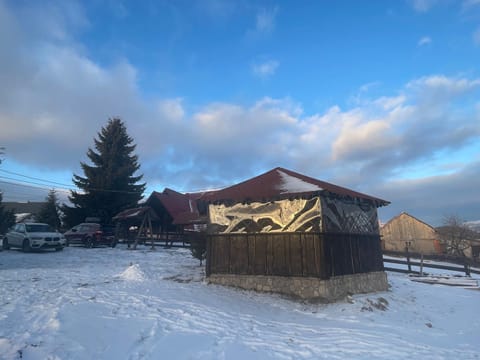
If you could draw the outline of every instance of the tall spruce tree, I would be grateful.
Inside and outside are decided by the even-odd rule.
[[[99,217],[103,223],[110,223],[113,216],[124,209],[136,206],[145,189],[145,183],[137,183],[142,179],[143,175],[134,176],[140,166],[138,162],[138,156],[133,154],[136,146],[129,135],[123,122],[118,118],[109,119],[107,124],[98,134],[98,139],[94,139],[95,150],[89,148],[87,154],[93,165],[81,162],[81,166],[85,176],[73,175],[73,182],[82,192],[72,191],[69,200],[74,206],[63,206],[64,220],[67,226],[72,226],[84,221],[86,217]]]
[[[51,225],[55,229],[59,230],[61,226],[61,222],[59,214],[59,210],[58,201],[55,190],[52,189],[46,198],[46,202],[42,207],[36,217],[37,221]]]

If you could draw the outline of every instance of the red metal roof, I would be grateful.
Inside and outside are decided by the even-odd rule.
[[[234,201],[257,201],[308,195],[323,192],[328,192],[342,196],[369,200],[374,202],[378,206],[383,206],[389,204],[388,201],[358,192],[326,182],[309,177],[280,167],[277,167],[265,173],[240,183],[208,194],[202,199],[211,202]]]
[[[190,210],[190,204],[189,199],[186,195],[173,190],[168,188],[167,188],[161,193],[155,191],[151,194],[146,203],[150,204],[152,198],[158,199],[165,208],[172,218],[179,214]]]
[[[309,177],[283,168],[278,167],[265,173],[232,186],[219,190],[183,194],[174,190],[167,188],[161,193],[154,190],[146,202],[147,206],[151,204],[152,198],[158,199],[172,218],[174,224],[190,224],[204,221],[200,217],[197,206],[197,201],[215,202],[230,201],[242,202],[245,201],[257,201],[277,199],[299,196],[306,196],[327,191],[342,196],[364,199],[372,201],[378,206],[384,206],[390,202],[326,182]]]
[[[162,193],[154,191],[146,201],[147,204],[152,204],[152,198],[157,199],[163,206],[173,220],[173,224],[181,225],[184,224],[190,224],[204,222],[199,215],[196,202],[207,194],[212,192],[203,192],[183,194],[168,188],[166,188]]]
[[[125,210],[119,213],[113,217],[113,220],[134,220],[143,219],[144,216],[146,212],[149,212],[152,220],[157,220],[158,218],[155,212],[148,206],[142,206],[144,207],[133,208]]]

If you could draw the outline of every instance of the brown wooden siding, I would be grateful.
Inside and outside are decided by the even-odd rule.
[[[305,233],[251,233],[231,234],[216,234],[208,235],[207,248],[207,275],[220,273],[233,274],[291,276],[328,278],[335,276],[384,270],[380,244],[380,237],[376,235]]]
[[[388,251],[396,251],[401,252],[405,251],[407,243],[409,244],[409,251],[412,252],[426,254],[440,254],[443,250],[441,245],[438,239],[438,235],[433,227],[425,223],[406,213],[402,213],[385,224],[381,229],[383,248]]]

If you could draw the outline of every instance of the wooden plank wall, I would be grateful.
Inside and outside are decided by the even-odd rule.
[[[261,233],[231,234],[222,234],[208,235],[207,248],[207,275],[220,273],[231,274],[265,275],[315,277],[327,279],[333,276],[383,270],[383,262],[380,244],[380,237],[376,235],[305,233]]]
[[[402,213],[385,224],[381,229],[381,234],[383,238],[384,249],[388,251],[405,251],[406,243],[409,242],[409,251],[426,254],[439,254],[443,252],[442,246],[439,240],[439,236],[433,227],[425,223],[406,213]]]

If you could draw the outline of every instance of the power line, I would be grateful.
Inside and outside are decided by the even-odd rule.
[[[0,180],[0,183],[2,183],[17,186],[41,190],[49,191],[51,188],[42,187],[40,186],[36,186],[14,182],[2,180]],[[69,193],[70,189],[67,189],[55,188],[55,191],[63,192],[65,193]],[[4,178],[6,177],[0,176],[0,178]],[[17,179],[12,179],[15,180]]]
[[[14,172],[2,169],[0,169],[0,171],[6,173],[23,177],[34,180],[50,183],[59,185],[64,186],[68,188],[69,187],[73,185],[69,185],[53,181],[30,176]]]
[[[35,182],[21,180],[14,178],[4,176],[0,175],[0,179],[4,179],[16,181],[21,181],[24,183],[41,186],[48,186],[48,184],[44,184]],[[19,183],[9,183],[12,184],[23,185],[25,184]],[[64,188],[64,190],[74,190],[69,188],[68,188]],[[24,185],[27,186],[31,186],[29,185]],[[33,187],[32,185],[31,187]]]
[[[4,181],[0,180],[0,183],[5,183],[13,185],[28,187],[45,190],[49,190],[51,188],[39,187],[42,186],[46,186],[49,184],[44,184],[28,181],[2,176],[0,176],[0,179],[4,179],[18,181],[22,181],[23,183]],[[132,194],[137,194],[139,193],[134,191],[116,190],[109,189],[91,188],[87,188],[82,191],[91,192],[100,192],[109,193]],[[75,189],[65,188],[61,189],[55,188],[56,190],[65,192],[70,191],[78,191],[79,189]],[[28,185],[26,184],[32,184],[37,186]]]

